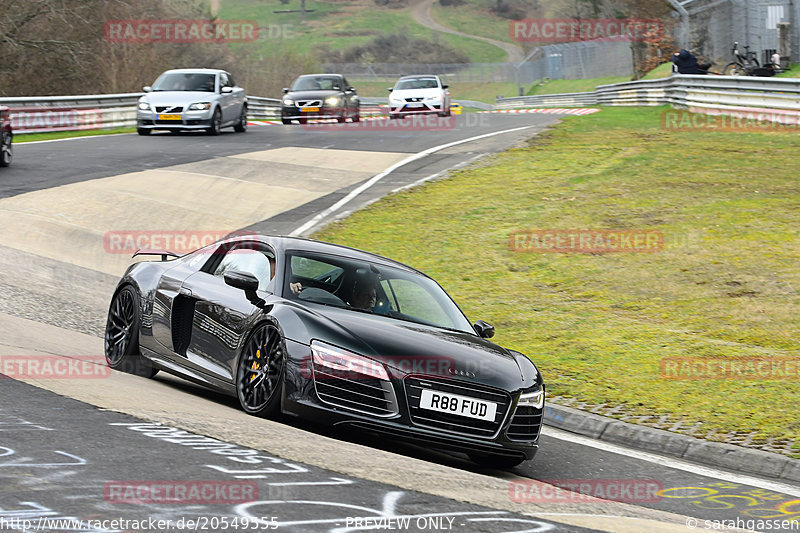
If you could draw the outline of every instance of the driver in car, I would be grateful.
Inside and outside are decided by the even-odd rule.
[[[376,306],[377,302],[376,284],[369,281],[357,281],[354,288],[350,304],[354,308],[364,310],[371,310]]]
[[[355,281],[350,301],[347,302],[350,307],[361,310],[372,310],[377,304],[377,284],[380,277],[371,273],[368,275],[361,274]],[[300,282],[294,282],[289,284],[290,290],[297,296],[305,289]]]

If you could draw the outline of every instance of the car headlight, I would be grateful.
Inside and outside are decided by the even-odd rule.
[[[404,98],[400,97],[390,96],[390,102],[394,102],[401,103],[405,102]]]
[[[283,100],[283,105],[290,106],[294,105],[294,101],[292,99],[288,98]]]
[[[377,379],[389,381],[389,377],[383,364],[373,360],[325,343],[314,340],[311,344],[311,348],[313,359],[315,365],[323,366],[330,372],[337,376],[357,374],[366,375]]]
[[[533,407],[538,409],[542,409],[544,405],[545,397],[545,392],[543,388],[530,392],[526,392],[521,395],[518,402],[518,406]]]
[[[325,99],[325,105],[330,106],[336,106],[340,104],[341,102],[341,98],[339,97],[330,97]]]
[[[425,100],[432,101],[437,100],[441,100],[441,96],[432,96],[430,97],[426,97]]]
[[[149,103],[145,102],[139,102],[138,104],[138,108],[141,110],[145,110],[149,111],[150,109],[150,107]]]
[[[198,103],[194,103],[190,105],[187,109],[190,110],[207,110],[211,108],[211,103],[209,102],[200,102]]]

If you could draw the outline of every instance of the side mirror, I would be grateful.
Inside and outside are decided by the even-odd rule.
[[[143,89],[144,92],[150,92],[152,91],[152,87],[150,86],[144,86]]]
[[[449,89],[449,85],[447,84],[443,84],[442,87],[444,89]]]
[[[233,88],[228,86],[226,86],[221,88],[220,92],[224,94],[228,94],[233,92]]]
[[[356,92],[356,89],[352,86],[350,86],[346,89],[349,91]]]
[[[483,337],[485,339],[491,339],[494,335],[494,325],[488,324],[482,320],[478,320],[472,327],[475,328],[475,333],[477,333],[479,337]]]
[[[289,89],[287,88],[283,88],[282,90],[284,94],[287,94],[289,91]]]
[[[490,338],[494,336],[495,332],[495,328],[491,325],[482,320],[477,320],[473,326],[473,327],[478,335],[483,338]]]
[[[388,88],[388,92],[392,92],[393,90],[393,88]]]
[[[241,271],[232,270],[224,273],[223,278],[227,285],[240,289],[246,292],[255,292],[259,286],[259,281],[253,274]]]

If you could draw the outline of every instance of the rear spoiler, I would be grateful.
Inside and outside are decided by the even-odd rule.
[[[167,261],[167,257],[178,258],[182,257],[178,254],[170,251],[163,250],[139,249],[132,255],[132,259],[138,256],[161,256],[161,261]]]

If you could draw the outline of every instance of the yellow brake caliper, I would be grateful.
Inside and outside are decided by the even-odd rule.
[[[254,361],[251,367],[252,370],[257,370],[261,367],[260,366],[259,362],[255,361]],[[260,352],[260,348],[259,348],[256,353],[256,358],[259,359],[261,358]],[[251,382],[255,379],[256,375],[252,375],[250,379]]]

